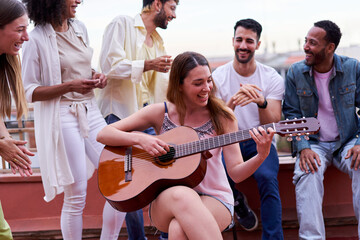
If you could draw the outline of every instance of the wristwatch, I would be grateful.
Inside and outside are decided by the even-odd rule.
[[[258,105],[258,109],[259,108],[265,109],[266,108],[268,103],[267,102],[266,98],[264,98],[264,101],[263,105],[256,104]]]

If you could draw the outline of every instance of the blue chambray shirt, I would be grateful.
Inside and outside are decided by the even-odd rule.
[[[331,76],[329,84],[329,92],[337,124],[340,137],[339,146],[336,147],[339,151],[346,142],[355,137],[357,138],[356,145],[360,145],[360,125],[359,118],[356,112],[360,105],[360,68],[358,60],[351,58],[334,54],[334,64],[335,68]],[[313,75],[312,68],[306,65],[304,60],[292,65],[288,71],[285,82],[285,96],[283,104],[283,111],[285,118],[289,119],[307,117],[317,117],[318,111],[318,103],[319,99],[317,90]],[[300,141],[293,141],[293,155],[305,148],[310,148],[310,144],[319,142],[319,134],[311,135],[309,141],[305,140],[302,136]]]

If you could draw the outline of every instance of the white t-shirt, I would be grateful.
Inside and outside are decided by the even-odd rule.
[[[261,94],[267,99],[283,100],[285,88],[283,78],[278,74],[276,70],[271,67],[267,66],[256,61],[256,69],[253,75],[246,77],[239,75],[235,70],[233,66],[233,61],[217,68],[212,75],[218,89],[217,96],[227,103],[232,96],[236,94],[240,87],[240,83],[245,84],[253,84],[262,89]],[[234,110],[235,115],[238,121],[238,126],[240,130],[249,129],[260,125],[258,107],[256,103],[251,103],[243,107],[236,106]]]

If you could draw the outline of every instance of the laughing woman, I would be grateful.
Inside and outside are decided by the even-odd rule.
[[[24,5],[20,2],[16,0],[0,0],[0,156],[10,164],[14,174],[18,171],[23,176],[32,174],[31,166],[31,162],[27,155],[34,155],[24,147],[25,141],[13,140],[7,130],[3,120],[5,116],[10,117],[11,111],[11,101],[13,96],[16,104],[17,114],[17,119],[20,119],[27,111],[27,106],[21,76],[21,67],[19,55],[19,51],[24,41],[29,41],[27,32],[28,18]]]
[[[27,34],[28,18],[24,5],[20,2],[16,0],[0,0],[0,154],[1,158],[9,163],[14,174],[18,171],[23,176],[27,176],[32,175],[31,162],[27,155],[34,155],[24,147],[26,142],[12,139],[5,126],[3,118],[6,116],[10,117],[12,96],[14,97],[17,111],[17,119],[20,119],[27,109],[24,91],[21,78],[20,59],[18,54],[23,42],[29,39]],[[5,240],[9,240],[13,238],[9,226],[5,220],[0,201],[0,239]]]
[[[23,0],[27,7],[30,19],[34,22],[35,28],[30,34],[30,39],[28,43],[24,44],[23,63],[24,86],[27,100],[34,103],[35,132],[42,178],[45,194],[45,201],[51,201],[58,194],[64,192],[64,200],[61,213],[61,228],[64,239],[80,240],[82,236],[82,216],[85,205],[88,178],[93,174],[94,168],[98,166],[99,156],[103,146],[96,141],[96,135],[106,124],[97,106],[93,89],[106,87],[106,77],[102,74],[95,72],[91,67],[91,61],[93,50],[89,46],[87,31],[83,23],[74,19],[77,7],[82,1],[78,0]],[[115,210],[106,202],[103,214],[103,226],[101,238],[106,240],[117,239],[125,214]]]
[[[172,65],[167,93],[168,102],[150,105],[140,110],[127,118],[105,127],[99,134],[97,140],[105,144],[115,146],[122,146],[139,145],[152,156],[160,156],[169,151],[169,144],[155,137],[138,132],[153,126],[158,134],[160,134],[180,126],[188,126],[194,128],[201,140],[218,135],[237,131],[237,123],[232,111],[215,97],[215,87],[208,62],[202,55],[192,52],[186,52],[175,57]],[[169,239],[222,239],[221,231],[232,225],[232,221],[234,200],[221,159],[221,149],[223,152],[228,172],[235,182],[239,182],[250,176],[261,164],[269,153],[274,132],[270,127],[267,132],[262,128],[252,130],[250,134],[257,144],[258,154],[248,161],[243,162],[238,143],[211,150],[212,157],[207,160],[207,168],[205,176],[201,183],[193,189],[185,186],[177,186],[171,187],[161,192],[151,204],[150,209],[151,220],[158,229],[169,234]]]

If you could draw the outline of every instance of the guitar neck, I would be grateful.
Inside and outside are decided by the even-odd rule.
[[[249,130],[240,130],[236,132],[229,133],[221,135],[192,142],[182,144],[174,146],[175,152],[174,158],[179,158],[190,155],[209,150],[244,141],[251,139],[251,136]],[[274,122],[266,125],[260,125],[265,129],[272,127],[276,131]]]

